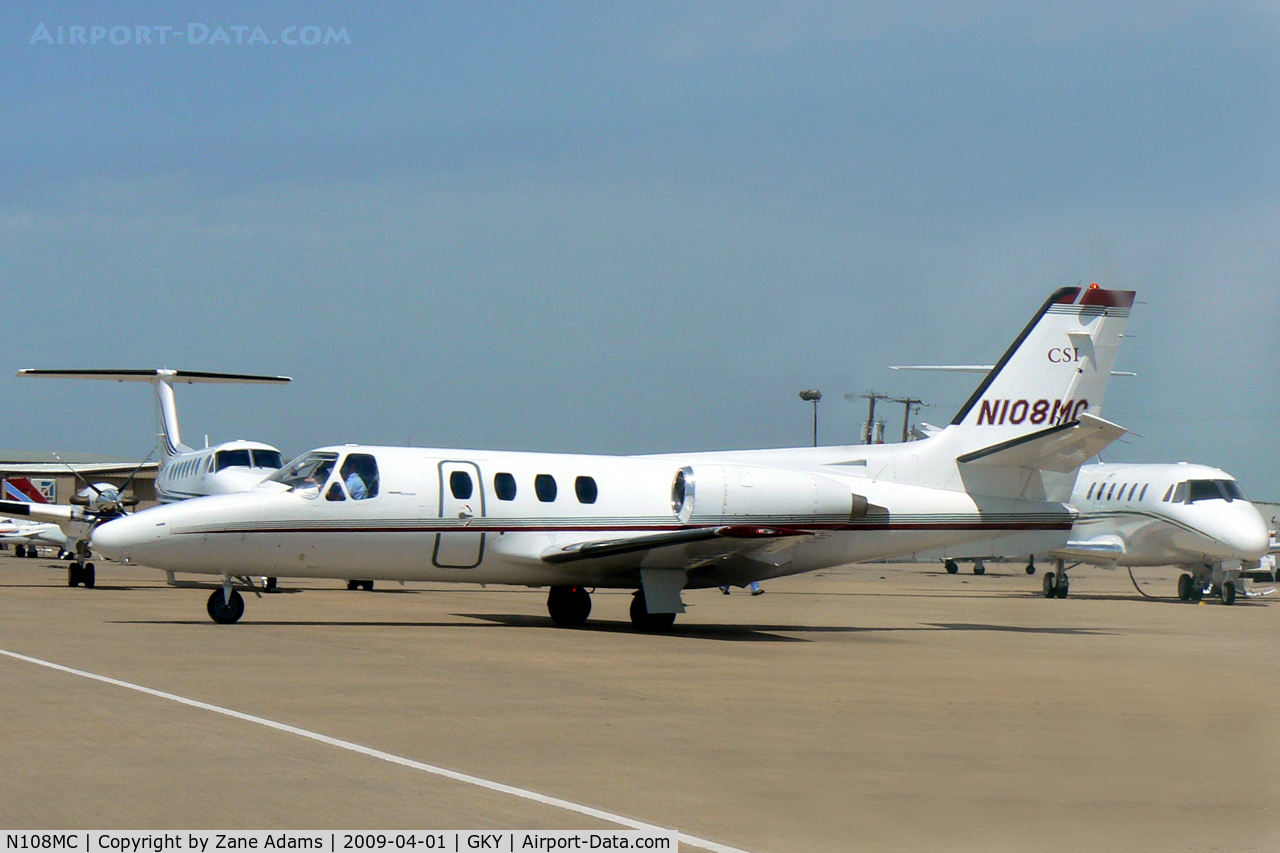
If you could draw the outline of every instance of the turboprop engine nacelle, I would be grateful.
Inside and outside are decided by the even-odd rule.
[[[705,524],[744,522],[802,525],[819,522],[845,522],[867,516],[868,503],[865,497],[853,493],[848,486],[830,478],[810,473],[760,467],[710,464],[683,467],[675,475],[672,487],[672,509],[683,523]]]

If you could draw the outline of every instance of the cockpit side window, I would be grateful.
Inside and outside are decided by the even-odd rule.
[[[247,468],[251,467],[250,454],[249,449],[238,449],[236,450],[228,450],[218,451],[216,455],[216,466],[215,470],[220,471],[229,467],[243,467]]]
[[[1186,480],[1177,484],[1174,490],[1172,499],[1174,503],[1182,503],[1186,502],[1188,490],[1188,484]]]
[[[370,454],[352,453],[347,456],[342,465],[340,475],[352,500],[363,500],[377,497],[379,489],[379,473],[375,457]]]
[[[335,480],[326,493],[326,500],[332,502],[345,501],[346,497],[341,484]]]
[[[327,480],[337,460],[337,454],[329,452],[315,452],[302,455],[267,478],[270,481],[282,483],[294,491],[318,490]]]

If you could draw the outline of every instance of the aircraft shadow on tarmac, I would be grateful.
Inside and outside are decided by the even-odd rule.
[[[1052,635],[1111,636],[1120,632],[1092,628],[1043,627],[973,623],[927,623],[913,627],[838,626],[781,624],[678,624],[663,632],[654,632],[651,636],[660,637],[741,642],[813,642],[807,639],[786,634],[888,634],[933,631],[957,631],[1000,632]],[[303,627],[491,629],[503,628],[548,629],[583,632],[633,634],[638,633],[629,621],[591,621],[573,628],[556,628],[549,617],[512,614],[460,614],[453,615],[479,622],[465,622],[366,620],[354,621],[330,620],[269,620],[240,622],[234,630],[249,630],[255,627]],[[109,624],[188,625],[215,627],[209,620],[193,619],[113,620]]]

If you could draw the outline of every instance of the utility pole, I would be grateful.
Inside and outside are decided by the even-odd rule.
[[[902,432],[902,442],[907,443],[909,434],[909,422],[913,406],[917,407],[915,412],[919,413],[919,405],[924,403],[922,400],[911,398],[891,398],[890,402],[900,403],[904,405],[904,416]]]
[[[823,396],[818,389],[807,389],[799,392],[800,399],[813,404],[813,446],[817,447],[817,425],[818,421],[817,410],[817,405]]]
[[[871,391],[857,396],[869,400],[869,414],[863,430],[863,440],[864,444],[870,444],[874,442],[875,424],[875,409],[877,400],[891,400],[888,394]]]

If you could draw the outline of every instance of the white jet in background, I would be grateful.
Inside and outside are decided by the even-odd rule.
[[[255,441],[235,440],[196,450],[182,443],[174,394],[173,384],[285,384],[292,380],[288,377],[158,369],[144,370],[48,370],[24,369],[17,372],[19,377],[89,379],[94,380],[150,382],[155,388],[161,459],[156,485],[156,498],[161,504],[204,496],[250,490],[282,466],[281,453],[273,446]],[[17,501],[0,501],[0,515],[26,518],[57,523],[67,537],[66,549],[76,555],[68,570],[68,585],[95,586],[95,567],[88,559],[90,534],[97,525],[122,514],[136,501],[109,484],[96,484],[81,492],[72,504],[39,504]]]
[[[946,429],[929,439],[904,445],[813,447],[632,457],[359,446],[326,447],[304,454],[250,492],[204,498],[155,508],[104,523],[93,534],[93,548],[109,558],[164,570],[222,575],[206,606],[212,619],[225,623],[238,621],[245,607],[235,579],[258,575],[493,583],[549,587],[548,610],[556,625],[581,625],[591,611],[590,587],[635,589],[630,618],[641,629],[668,628],[683,609],[681,590],[732,585],[1024,531],[1051,532],[1065,546],[1075,514],[1066,506],[1078,467],[1126,431],[1090,413],[1101,404],[1133,300],[1133,292],[1100,289],[1062,288],[1049,298]]]

